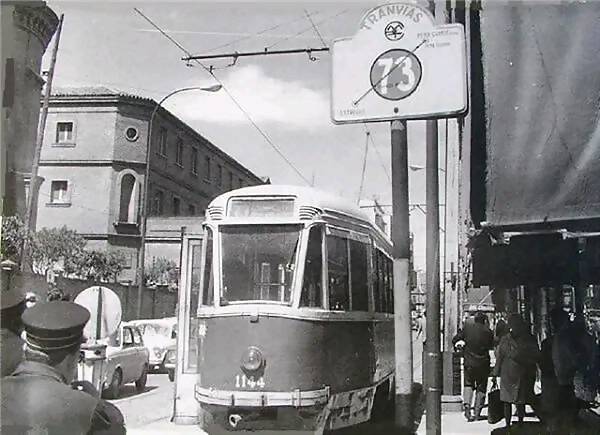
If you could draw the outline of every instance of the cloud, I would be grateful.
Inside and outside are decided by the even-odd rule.
[[[222,81],[226,88],[244,110],[260,125],[275,124],[288,129],[309,129],[331,125],[329,117],[329,96],[327,91],[319,92],[310,88],[300,81],[288,81],[267,75],[262,69],[254,65],[235,67]],[[248,120],[223,89],[216,93],[198,92],[187,92],[175,96],[165,103],[165,107],[183,119],[219,123],[248,123]]]

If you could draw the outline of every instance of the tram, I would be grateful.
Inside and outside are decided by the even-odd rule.
[[[391,243],[384,233],[357,207],[339,198],[314,189],[294,186],[263,185],[243,188],[222,194],[209,204],[202,228],[184,228],[183,236],[178,317],[178,358],[174,406],[174,423],[198,424],[210,434],[212,426],[227,430],[306,430],[316,432],[355,425],[390,412],[394,394],[394,336]]]

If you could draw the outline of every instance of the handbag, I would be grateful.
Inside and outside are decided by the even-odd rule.
[[[582,370],[577,370],[573,379],[573,384],[575,396],[579,399],[586,402],[593,402],[596,398],[598,388],[597,373],[594,367],[589,366]]]
[[[492,382],[491,390],[488,394],[488,423],[494,424],[500,421],[504,417],[503,408],[504,408],[503,403],[500,399],[500,391],[498,387],[495,378]]]
[[[578,369],[576,371],[573,378],[573,383],[575,396],[579,399],[586,402],[593,402],[596,398],[600,380],[598,374],[600,371],[600,362],[599,364],[600,356],[597,348],[595,345],[592,349],[592,353],[589,359],[590,361],[586,366]]]

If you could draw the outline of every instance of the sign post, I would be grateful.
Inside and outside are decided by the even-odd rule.
[[[392,203],[393,212],[391,226],[393,269],[394,307],[395,359],[395,414],[394,418],[396,427],[409,431],[414,423],[413,400],[412,394],[413,388],[413,362],[410,296],[410,246],[408,176],[408,153],[407,126],[405,121],[396,120],[391,122]]]
[[[392,163],[392,199],[393,207],[392,228],[394,281],[396,414],[395,421],[397,427],[414,431],[412,394],[413,382],[409,271],[410,243],[409,233],[407,120],[430,120],[457,116],[467,111],[466,56],[464,30],[461,24],[436,25],[432,14],[426,9],[414,3],[391,3],[374,8],[364,15],[355,36],[334,41],[332,53],[331,119],[336,124],[391,121]],[[428,122],[427,143],[427,224],[430,229],[435,222],[435,235],[429,230],[427,236],[427,280],[428,284],[427,351],[429,372],[425,380],[427,384],[427,434],[439,434],[441,429],[440,414],[441,374],[440,370],[439,250],[437,191],[437,123]],[[430,377],[431,371],[437,373]]]

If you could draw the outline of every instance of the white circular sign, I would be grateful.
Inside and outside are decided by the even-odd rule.
[[[118,328],[121,321],[122,313],[122,309],[120,300],[117,294],[109,288],[100,286],[95,286],[87,288],[83,291],[75,298],[74,302],[86,308],[90,313],[90,318],[84,328],[84,336],[88,339],[106,338],[114,333]]]
[[[370,76],[371,85],[376,93],[383,98],[394,101],[404,99],[413,93],[419,85],[422,77],[422,68],[421,63],[415,54],[410,51],[402,49],[393,49],[385,52],[376,58],[371,67]]]

